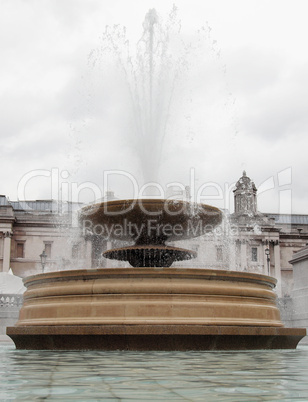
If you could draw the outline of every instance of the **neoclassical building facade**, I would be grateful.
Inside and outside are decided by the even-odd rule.
[[[77,206],[73,204],[65,204],[59,205],[57,202],[45,200],[41,201],[9,201],[6,196],[0,195],[0,272],[7,272],[11,269],[15,275],[22,277],[42,272],[42,268],[40,256],[44,250],[47,255],[46,270],[52,270],[65,269],[71,266],[73,262],[77,263],[77,257],[73,259],[75,235],[78,231],[72,220],[72,212]]]
[[[235,265],[235,269],[259,272],[276,277],[278,282],[277,287],[277,292],[279,296],[283,296],[290,295],[293,287],[293,279],[292,266],[289,261],[292,259],[293,253],[305,246],[308,241],[308,215],[265,214],[258,212],[257,205],[257,190],[254,184],[244,171],[243,174],[236,184],[234,192],[234,213],[230,216],[230,220],[234,226],[238,229],[237,235],[233,238],[236,258]]]
[[[290,297],[293,286],[293,268],[289,262],[294,254],[308,243],[308,215],[263,214],[257,210],[257,188],[244,171],[242,177],[237,181],[234,191],[234,214],[229,214],[227,210],[222,225],[216,230],[185,244],[186,247],[196,250],[199,254],[196,259],[176,264],[180,267],[200,267],[218,269],[225,269],[256,272],[277,277],[277,294],[281,297]],[[82,234],[78,226],[78,210],[82,206],[71,203],[58,203],[54,201],[10,201],[3,194],[0,198],[0,272],[7,272],[11,269],[15,275],[23,277],[44,271],[112,266],[127,266],[122,262],[107,260],[102,257],[102,253],[105,249],[115,245],[89,231]],[[40,256],[44,250],[47,255],[46,266],[42,266]],[[106,199],[115,199],[110,191]]]

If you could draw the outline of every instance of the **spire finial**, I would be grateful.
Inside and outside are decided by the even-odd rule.
[[[246,177],[246,171],[244,170],[243,172],[243,176]]]

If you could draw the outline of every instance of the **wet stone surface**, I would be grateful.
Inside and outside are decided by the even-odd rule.
[[[0,344],[0,401],[22,400],[97,401],[169,400],[180,401],[290,401],[308,400],[308,346],[299,346],[298,350],[280,351],[218,352],[71,352],[39,351],[18,351],[11,345]]]

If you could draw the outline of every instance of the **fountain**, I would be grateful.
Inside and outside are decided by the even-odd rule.
[[[176,268],[171,265],[177,261],[188,260],[197,256],[195,251],[175,247],[167,243],[200,236],[214,229],[221,221],[221,211],[214,207],[181,201],[157,199],[133,199],[121,201],[116,200],[87,206],[81,210],[79,221],[92,229],[107,228],[110,238],[133,243],[124,247],[108,250],[104,254],[105,258],[128,261],[131,268],[86,269],[39,274],[25,278],[24,283],[27,288],[17,325],[7,328],[7,333],[13,340],[18,349],[111,350],[119,349],[136,350],[220,350],[294,348],[306,333],[305,329],[283,328],[276,302],[276,295],[273,291],[276,281],[273,277],[243,272],[202,269]],[[146,181],[154,181],[161,156],[160,149],[164,139],[174,79],[170,83],[167,99],[161,100],[161,90],[166,88],[166,79],[170,70],[170,59],[164,41],[156,35],[158,26],[157,15],[154,10],[149,10],[144,25],[144,34],[140,43],[144,45],[144,59],[138,55],[138,65],[142,67],[142,76],[138,78],[133,68],[133,85],[136,91],[132,99],[137,129],[137,148]]]
[[[106,258],[127,260],[133,268],[114,268],[53,272],[27,277],[24,282],[27,288],[17,324],[6,329],[18,349],[90,349],[113,350],[117,349],[140,350],[218,350],[294,348],[306,333],[306,329],[283,328],[273,289],[276,282],[274,278],[257,274],[217,270],[173,268],[172,262],[195,257],[192,251],[166,245],[165,242],[198,236],[215,227],[221,220],[221,212],[216,208],[201,204],[197,205],[178,201],[145,199],[141,200],[111,201],[82,208],[80,216],[81,223],[86,220],[94,225],[108,225],[112,238],[135,241],[135,245],[106,251]]]
[[[216,226],[221,220],[220,211],[213,207],[202,205],[193,205],[187,202],[153,199],[116,201],[87,207],[83,209],[83,219],[89,217],[92,225],[109,225],[108,232],[113,239],[135,241],[135,245],[107,251],[102,255],[107,258],[128,261],[132,267],[170,267],[174,261],[186,260],[196,257],[196,252],[189,250],[168,246],[164,242],[186,239],[202,235],[205,230]]]

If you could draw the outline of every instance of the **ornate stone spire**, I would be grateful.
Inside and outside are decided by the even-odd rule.
[[[234,191],[234,198],[235,214],[253,216],[257,214],[257,199],[256,195],[257,193],[257,189],[253,181],[246,175],[246,171],[243,171],[242,177],[238,180],[236,184],[236,188]]]

